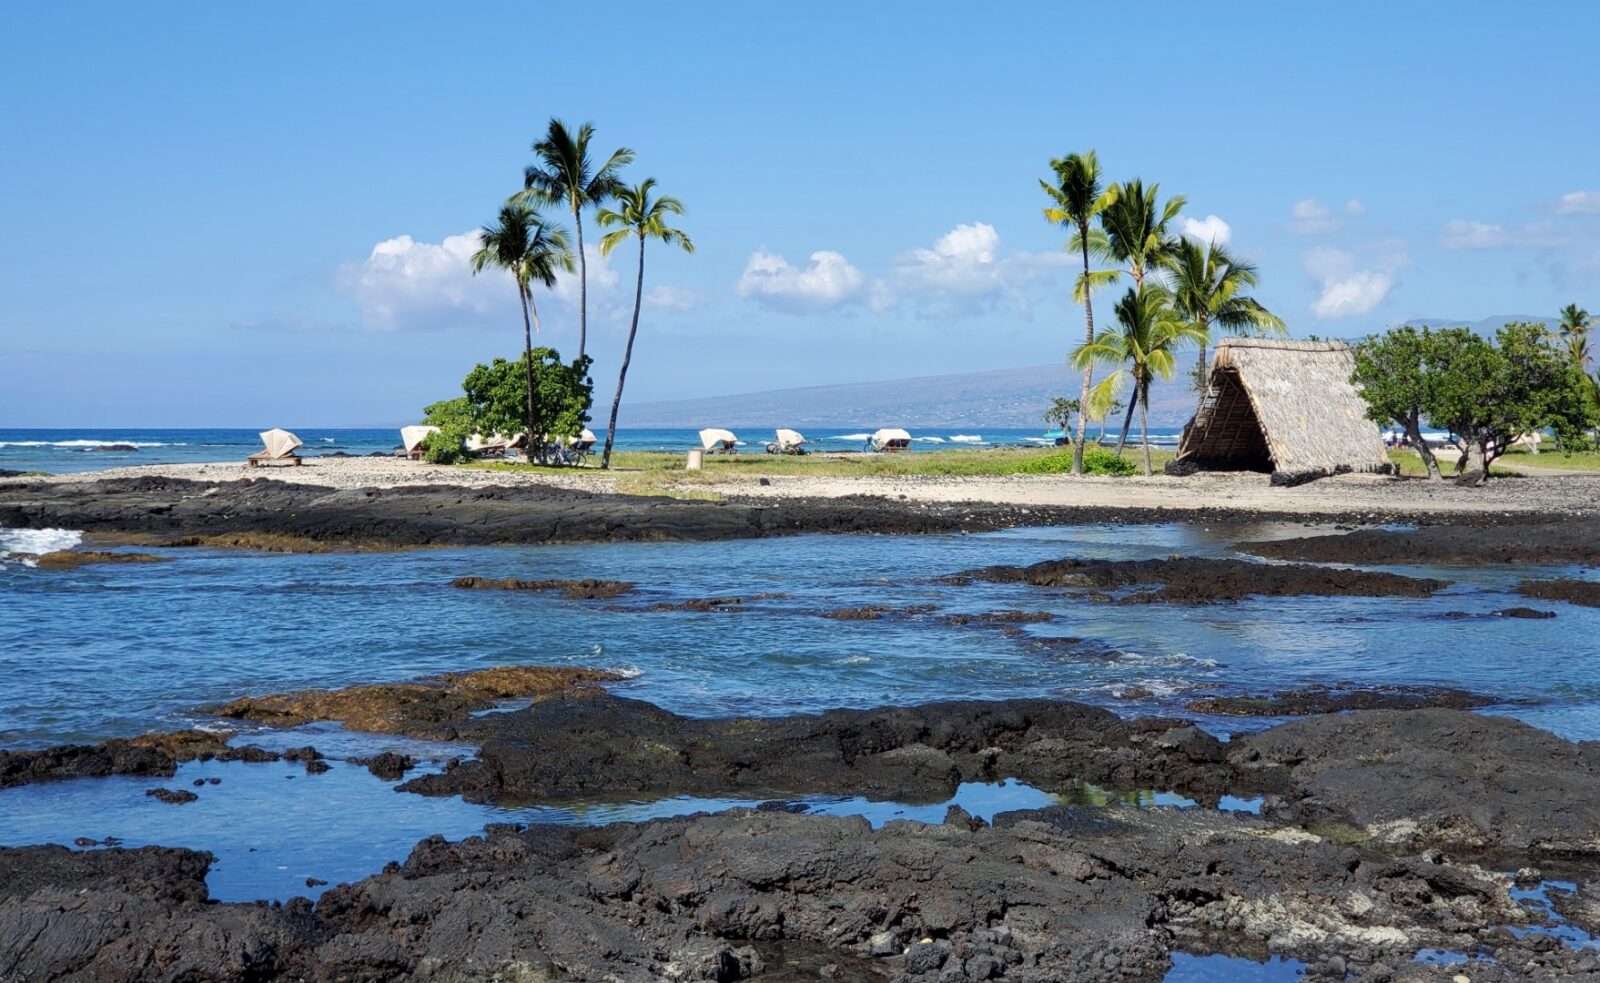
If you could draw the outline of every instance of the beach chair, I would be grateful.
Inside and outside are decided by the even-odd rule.
[[[301,466],[303,461],[293,450],[298,447],[303,446],[301,440],[294,434],[278,427],[259,434],[265,448],[247,457],[246,462],[248,467],[258,467],[269,463],[286,464]]]
[[[732,432],[725,429],[715,428],[709,428],[698,431],[704,451],[709,454],[737,454],[737,438]]]
[[[776,429],[776,441],[766,444],[766,452],[770,454],[801,455],[806,453],[803,445],[806,443],[805,438],[799,433],[791,429],[781,429]]]
[[[883,428],[878,430],[868,439],[866,450],[872,452],[901,452],[909,449],[911,438],[908,432],[903,429],[895,428]]]
[[[429,435],[439,432],[439,428],[435,426],[418,425],[406,426],[400,430],[403,452],[403,456],[411,460],[422,460],[424,453],[423,444]]]

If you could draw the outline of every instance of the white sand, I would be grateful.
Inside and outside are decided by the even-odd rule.
[[[1338,476],[1291,488],[1271,488],[1266,476],[1253,473],[1199,475],[1185,478],[1030,476],[978,477],[908,476],[818,477],[768,475],[769,486],[759,485],[760,474],[720,476],[704,473],[673,488],[751,500],[775,498],[866,496],[932,502],[985,501],[1023,505],[1187,509],[1216,508],[1310,514],[1334,512],[1521,512],[1600,511],[1600,477],[1582,475],[1497,479],[1482,488],[1460,488],[1452,484],[1364,475]],[[442,466],[391,458],[369,457],[347,458],[311,457],[300,467],[273,466],[251,469],[240,463],[150,465],[51,477],[51,481],[77,481],[108,477],[161,476],[212,481],[265,478],[341,488],[442,484],[472,487],[532,484],[610,492],[636,472],[544,469],[532,473]]]

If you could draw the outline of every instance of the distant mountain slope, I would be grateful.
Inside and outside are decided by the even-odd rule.
[[[790,426],[802,429],[807,426],[1004,427],[1043,427],[1041,416],[1053,396],[1078,394],[1080,377],[1060,364],[875,382],[827,385],[772,391],[624,405],[619,422],[621,427]],[[1151,426],[1176,426],[1186,422],[1194,407],[1186,375],[1152,388]]]
[[[1417,318],[1406,321],[1405,325],[1421,327],[1466,327],[1481,335],[1492,336],[1504,325],[1511,322],[1544,322],[1554,325],[1560,319],[1552,316],[1514,315],[1498,315],[1475,321],[1437,318]]]

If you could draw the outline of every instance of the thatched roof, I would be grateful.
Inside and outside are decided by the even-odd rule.
[[[1358,471],[1388,471],[1390,466],[1378,426],[1365,416],[1367,406],[1350,381],[1355,362],[1350,347],[1342,342],[1295,341],[1275,339],[1225,338],[1218,344],[1212,364],[1208,390],[1198,413],[1185,429],[1176,462],[1202,469],[1253,469],[1298,476]]]

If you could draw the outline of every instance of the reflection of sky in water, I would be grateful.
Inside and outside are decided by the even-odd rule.
[[[767,714],[940,699],[1057,696],[1097,701],[1125,713],[1176,713],[1193,695],[1292,688],[1317,683],[1452,685],[1530,702],[1509,711],[1574,738],[1600,738],[1600,673],[1579,639],[1600,633],[1600,610],[1538,603],[1561,614],[1550,621],[1441,617],[1454,610],[1484,613],[1529,602],[1507,592],[1522,574],[1502,568],[1450,569],[1439,574],[1458,582],[1438,598],[1274,598],[1210,606],[1114,605],[1015,584],[941,585],[933,578],[971,567],[1065,557],[1158,558],[1174,554],[1221,555],[1236,541],[1325,531],[1292,523],[1244,526],[1085,526],[932,537],[814,536],[708,544],[652,543],[428,550],[389,554],[266,555],[196,550],[171,552],[173,563],[46,572],[9,567],[0,571],[0,646],[7,670],[0,678],[0,747],[80,740],[193,723],[193,705],[249,693],[405,678],[429,672],[522,661],[625,667],[641,674],[618,690],[690,715]],[[783,593],[747,613],[619,612],[550,595],[451,589],[447,581],[459,575],[626,578],[641,586],[622,606],[732,594]],[[937,614],[1000,608],[1050,612],[1056,619],[1010,639],[995,629],[941,625]],[[936,613],[871,622],[817,618],[819,611],[865,604],[935,604]],[[1265,726],[1264,721],[1233,719],[1207,723],[1231,731]],[[1084,639],[1082,647],[1032,643],[1048,636]],[[1128,686],[1150,690],[1150,698],[1117,699]],[[1546,568],[1538,575],[1600,573]]]

